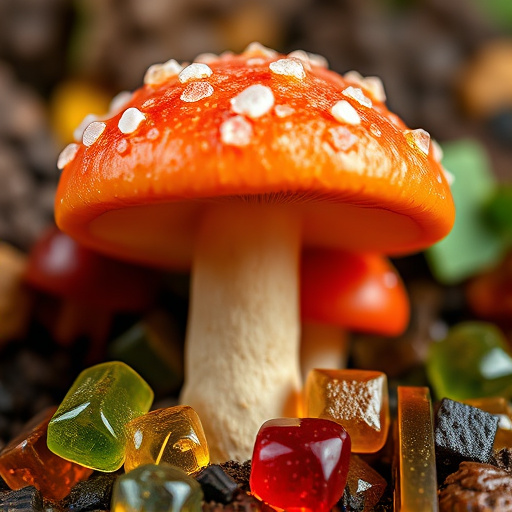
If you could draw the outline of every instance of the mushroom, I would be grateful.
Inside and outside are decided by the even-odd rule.
[[[156,293],[156,278],[150,269],[142,268],[105,257],[81,245],[64,233],[51,226],[33,246],[29,255],[24,277],[26,284],[46,295],[43,304],[50,307],[42,307],[43,317],[56,341],[64,346],[69,346],[82,335],[91,341],[88,358],[94,360],[99,359],[105,342],[109,334],[113,315],[120,312],[131,313],[146,311],[154,302]],[[52,305],[47,299],[48,295],[58,299],[58,303]]]
[[[302,325],[301,354],[302,376],[304,380],[312,368],[338,368],[344,365],[348,345],[347,330],[359,331],[387,336],[397,336],[406,329],[409,318],[409,302],[405,288],[397,272],[385,257],[375,254],[356,253],[322,248],[305,249],[302,256],[300,292]]]
[[[241,55],[202,56],[184,68],[173,60],[151,67],[145,75],[145,85],[131,95],[119,113],[86,126],[82,141],[66,147],[58,160],[63,171],[56,196],[56,219],[61,229],[92,248],[114,256],[164,268],[192,268],[191,297],[185,353],[185,381],[180,400],[197,410],[205,429],[213,461],[249,459],[258,427],[268,418],[296,414],[301,381],[299,359],[299,259],[301,247],[314,245],[369,252],[404,253],[425,248],[448,233],[454,220],[454,210],[449,188],[426,131],[409,129],[385,107],[379,82],[351,75],[349,80],[327,69],[323,58],[297,51],[286,57],[254,43]]]

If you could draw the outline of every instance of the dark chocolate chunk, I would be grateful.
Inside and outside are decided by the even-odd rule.
[[[223,470],[239,485],[242,490],[246,491],[250,491],[250,487],[249,482],[251,470],[251,462],[252,461],[248,460],[242,463],[235,461],[231,460],[220,464]]]
[[[472,462],[461,462],[458,471],[448,476],[444,483],[444,487],[441,491],[439,497],[440,512],[465,511],[477,511],[510,512],[512,508],[512,474],[491,465]]]
[[[0,510],[11,512],[43,512],[43,503],[41,494],[35,487],[30,486],[17,490],[0,492]]]
[[[445,398],[441,402],[436,414],[435,439],[436,460],[438,475],[438,481],[442,481],[449,474],[457,471],[459,464],[464,461],[487,463],[493,454],[493,446],[498,424],[498,417],[471,406]]]
[[[235,480],[225,472],[220,465],[213,464],[203,469],[196,477],[202,488],[204,496],[204,500],[208,502],[211,501],[226,504],[231,502],[239,487]]]
[[[87,512],[97,510],[108,510],[110,506],[113,485],[117,477],[117,474],[94,474],[86,481],[80,482],[74,486],[70,493],[62,502],[63,508],[71,511],[82,512]]]

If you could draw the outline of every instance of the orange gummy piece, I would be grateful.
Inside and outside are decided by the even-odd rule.
[[[429,389],[425,387],[406,387],[398,386],[398,416],[397,420],[398,432],[398,451],[397,474],[395,494],[395,510],[402,512],[434,512],[438,510],[437,486],[433,418],[432,406]]]
[[[350,435],[352,443],[352,452],[361,453],[372,453],[381,449],[385,444],[389,428],[389,402],[386,374],[377,371],[353,370],[342,369],[338,370],[316,369],[311,371],[308,377],[306,387],[306,415],[310,417],[318,417],[333,420],[342,425]]]
[[[85,480],[92,474],[93,470],[61,458],[50,451],[47,446],[47,430],[48,424],[57,408],[51,407],[44,410],[29,422],[18,436],[10,441],[0,453],[0,474],[10,488],[14,490],[29,486],[33,486],[40,490],[43,496],[48,499],[58,501],[68,495],[74,485],[80,481]]]

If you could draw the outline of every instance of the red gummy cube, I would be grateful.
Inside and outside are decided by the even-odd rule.
[[[250,483],[252,493],[272,506],[283,509],[299,509],[320,512],[329,511],[340,499],[344,490],[348,474],[351,446],[350,436],[341,425],[330,420],[315,418],[281,418],[267,421],[261,426],[256,439],[252,460]]]

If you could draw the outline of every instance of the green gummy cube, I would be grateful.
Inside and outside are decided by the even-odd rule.
[[[458,401],[473,398],[500,396],[510,400],[512,396],[512,357],[504,337],[500,330],[492,324],[474,321],[461,323],[452,328],[445,339],[439,342],[434,342],[430,347],[426,367],[428,377],[438,399],[447,398]]]
[[[120,468],[124,462],[126,442],[126,425],[133,419],[148,412],[153,400],[153,392],[149,385],[129,366],[121,362],[107,362],[89,368],[80,373],[49,423],[47,441],[49,449],[60,457],[99,471],[112,472]]]

